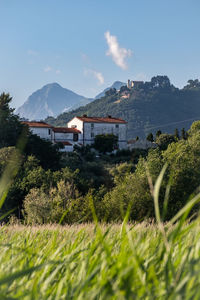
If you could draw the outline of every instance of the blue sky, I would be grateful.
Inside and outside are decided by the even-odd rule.
[[[46,84],[53,82],[57,82],[63,86],[87,97],[93,97],[116,80],[125,81],[129,78],[135,80],[147,80],[156,75],[168,75],[172,83],[180,87],[184,86],[188,79],[200,78],[200,40],[199,36],[200,24],[200,0],[194,0],[100,0],[79,0],[75,1],[61,0],[0,0],[0,92],[5,91],[10,93],[13,97],[13,107],[19,107],[31,93]]]

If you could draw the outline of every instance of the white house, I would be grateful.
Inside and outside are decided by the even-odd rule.
[[[106,117],[88,117],[87,115],[83,115],[82,117],[77,116],[73,118],[69,123],[68,121],[68,128],[73,128],[77,129],[81,132],[80,137],[80,142],[84,145],[91,145],[94,141],[94,139],[96,135],[105,134],[113,134],[117,136],[118,137],[118,141],[119,149],[122,149],[127,148],[127,122],[119,118],[115,118],[110,116]]]
[[[45,139],[46,140],[53,141],[54,137],[53,126],[50,125],[46,123],[41,121],[42,122],[33,122],[25,121],[21,123],[28,125],[32,133],[37,135],[41,138]]]
[[[81,132],[77,129],[76,128],[60,127],[55,127],[53,128],[54,136],[54,142],[57,143],[59,142],[63,144],[64,146],[64,147],[61,151],[69,152],[74,150],[73,149],[74,145],[76,145],[81,146],[82,144],[80,143],[82,136]]]
[[[127,148],[127,122],[123,120],[118,118],[114,118],[110,116],[106,117],[87,117],[87,115],[83,115],[82,117],[77,116],[72,119],[67,125],[67,127],[54,127],[44,122],[32,122],[26,121],[21,123],[28,125],[32,133],[37,135],[41,138],[51,141],[52,143],[56,143],[60,142],[65,146],[61,151],[69,152],[73,150],[74,145],[82,146],[85,145],[90,145],[94,143],[94,139],[96,135],[105,134],[113,134],[118,137],[118,141],[119,149],[123,149]]]

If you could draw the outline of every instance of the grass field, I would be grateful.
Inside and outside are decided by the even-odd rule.
[[[68,226],[57,226],[25,227],[21,225],[0,227],[0,299],[200,299],[200,223],[197,219],[194,223],[186,224],[180,223],[161,229],[156,225],[147,223],[123,225],[102,225],[96,226],[91,224]]]

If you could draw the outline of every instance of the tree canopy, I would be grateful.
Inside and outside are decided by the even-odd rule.
[[[18,117],[14,113],[14,109],[10,108],[10,103],[12,100],[12,96],[11,98],[9,94],[3,93],[0,96],[0,148],[3,147],[12,146],[16,145],[22,133],[24,127],[23,126],[20,122]]]
[[[105,154],[107,152],[111,152],[115,149],[117,149],[118,145],[118,137],[113,134],[102,134],[100,135],[96,135],[94,141],[94,148],[100,152]]]

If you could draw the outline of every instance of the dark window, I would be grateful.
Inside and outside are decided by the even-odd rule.
[[[52,130],[48,129],[48,134],[51,135],[51,131]]]
[[[73,135],[73,141],[78,141],[78,135],[79,134],[75,133]]]
[[[92,131],[91,136],[92,139],[94,137],[94,133]]]
[[[94,124],[92,122],[91,124],[91,129],[95,128],[94,127]]]
[[[116,124],[115,127],[118,128],[119,128],[119,124]]]

